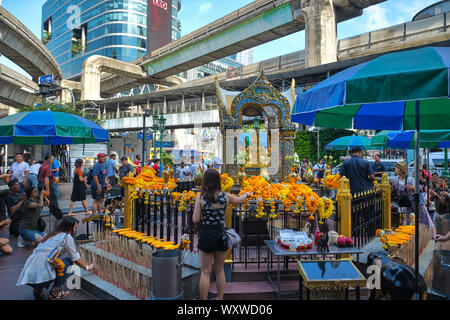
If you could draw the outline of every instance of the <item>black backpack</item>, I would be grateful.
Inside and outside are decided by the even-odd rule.
[[[322,179],[324,176],[324,171],[320,170],[322,171],[318,171],[317,173],[317,177],[320,179]],[[321,165],[323,166],[319,169],[323,169],[325,165]]]
[[[93,168],[91,168],[88,174],[87,179],[87,184],[91,184],[93,176]]]

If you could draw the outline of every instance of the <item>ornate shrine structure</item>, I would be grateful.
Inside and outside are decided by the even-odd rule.
[[[217,77],[216,80],[216,92],[220,118],[220,128],[223,139],[223,172],[227,173],[238,181],[240,167],[249,175],[258,174],[267,171],[267,175],[274,181],[286,181],[289,173],[289,169],[286,157],[294,154],[295,126],[290,120],[292,107],[296,96],[294,91],[295,83],[293,79],[290,88],[281,94],[270,82],[262,70],[254,83],[242,92],[236,91],[228,91],[220,87]],[[252,164],[238,164],[239,144],[239,136],[242,132],[244,120],[248,122],[255,118],[261,119],[267,134],[267,161],[260,161],[261,147],[259,143],[259,121],[256,121],[257,144],[256,149],[257,162]],[[250,148],[244,146],[243,150],[248,153]]]

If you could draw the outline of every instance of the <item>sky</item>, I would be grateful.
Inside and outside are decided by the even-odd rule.
[[[337,28],[338,39],[344,38],[410,21],[417,12],[438,0],[387,0],[387,1],[365,9],[362,16],[340,23]],[[253,1],[249,0],[181,0],[182,6],[179,16],[182,28],[182,36],[187,34],[238,9],[243,6]],[[40,38],[41,32],[41,8],[45,0],[0,0],[0,4],[15,16]],[[301,31],[254,48],[254,62],[260,61],[304,49],[305,45],[305,32]],[[5,65],[29,77],[26,73],[13,63],[4,57],[0,57],[0,63]]]

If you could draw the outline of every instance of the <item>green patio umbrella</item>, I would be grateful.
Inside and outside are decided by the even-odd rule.
[[[291,121],[317,127],[351,128],[356,129],[389,130],[416,130],[415,159],[419,158],[420,136],[420,130],[427,130],[450,129],[450,85],[449,77],[450,59],[450,47],[425,47],[419,49],[390,53],[378,57],[370,61],[344,70],[321,82],[309,90],[297,96]],[[416,244],[415,264],[416,284],[416,298],[419,298],[419,221],[417,217],[415,238]],[[416,182],[416,208],[419,208],[419,161],[415,161]]]
[[[5,144],[40,145],[56,145],[79,144],[106,142],[109,140],[109,135],[107,130],[87,119],[77,115],[62,112],[42,111],[34,111],[30,112],[22,112],[0,119],[0,144]]]

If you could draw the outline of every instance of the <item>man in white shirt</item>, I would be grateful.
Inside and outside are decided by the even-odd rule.
[[[15,156],[15,161],[12,165],[10,169],[12,174],[12,178],[10,179],[16,179],[18,182],[20,186],[20,194],[21,194],[27,189],[28,185],[29,167],[28,163],[25,162],[23,158],[23,154],[18,152]]]
[[[319,159],[319,161],[313,168],[314,173],[316,178],[320,179],[324,178],[324,173],[326,169],[326,164],[324,164],[323,159]]]
[[[38,161],[31,165],[29,169],[29,180],[31,181],[32,185],[32,187],[38,188],[38,178],[39,170],[41,166],[43,163],[42,161]]]
[[[181,182],[187,182],[189,178],[190,181],[191,175],[191,169],[185,165],[184,161],[183,161],[178,169],[178,178],[179,178]]]

